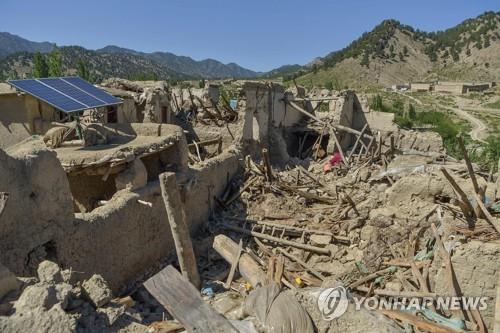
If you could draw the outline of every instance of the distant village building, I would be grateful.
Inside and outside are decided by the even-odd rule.
[[[428,82],[413,82],[410,84],[410,88],[411,92],[425,92],[432,91],[432,87],[433,87],[432,83]]]
[[[406,91],[410,90],[410,84],[396,84],[391,86],[392,91]]]
[[[472,83],[454,82],[440,81],[435,85],[434,90],[437,92],[453,94],[459,95],[468,93],[473,92],[480,92],[489,89],[491,84],[487,83]]]

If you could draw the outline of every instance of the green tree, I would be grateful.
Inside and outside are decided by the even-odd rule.
[[[89,81],[91,81],[90,73],[85,62],[83,60],[79,60],[77,65],[77,69],[78,75],[79,76],[83,79]]]
[[[204,88],[205,86],[205,79],[201,79],[199,82],[199,88]]]
[[[43,55],[39,52],[37,52],[34,56],[33,65],[33,69],[32,76],[35,78],[44,78],[49,76],[49,68],[45,59],[45,56]]]
[[[48,62],[49,76],[52,77],[57,77],[62,75],[62,62],[61,55],[60,51],[56,48],[49,54],[48,58]]]
[[[328,81],[327,83],[326,81],[325,88],[329,90],[334,90],[334,86],[332,81]]]
[[[416,111],[414,105],[410,103],[409,106],[409,110],[408,115],[411,120],[415,120],[416,118]]]

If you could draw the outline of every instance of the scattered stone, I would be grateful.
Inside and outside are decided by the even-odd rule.
[[[63,282],[63,278],[61,274],[61,270],[57,264],[51,261],[46,260],[42,262],[41,262],[39,266],[37,271],[40,282],[47,283],[59,283]]]
[[[325,247],[331,243],[332,241],[332,236],[328,235],[320,235],[314,234],[310,236],[310,241],[311,245],[321,247]]]
[[[16,311],[23,312],[39,309],[50,310],[54,305],[59,304],[62,309],[67,307],[72,288],[71,285],[63,283],[56,285],[52,285],[41,283],[39,283],[34,285],[27,287],[16,302],[14,308],[15,306]]]
[[[100,308],[96,311],[104,315],[107,321],[106,325],[110,326],[114,324],[119,318],[121,316],[125,313],[125,307],[121,305],[117,304],[110,303],[108,306]]]
[[[110,302],[113,296],[111,290],[102,276],[95,274],[89,279],[84,281],[82,285],[82,290],[84,294],[91,302],[96,308],[100,308]]]

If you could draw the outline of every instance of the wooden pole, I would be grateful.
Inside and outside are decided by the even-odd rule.
[[[361,139],[362,142],[362,137],[364,133],[368,127],[368,123],[367,125],[366,123],[362,129],[361,133],[357,138],[353,147],[350,153],[349,154],[348,159],[349,161],[351,157],[354,153],[357,148],[358,145]]]
[[[263,160],[265,167],[267,181],[270,182],[272,181],[274,177],[273,176],[272,169],[270,161],[269,152],[267,148],[263,148],[262,150],[262,154]]]
[[[201,281],[198,273],[197,266],[189,230],[186,220],[184,205],[181,200],[176,179],[175,173],[165,172],[159,176],[161,190],[168,218],[169,223],[174,241],[180,267],[183,276],[185,277],[197,288],[201,288]]]
[[[258,263],[247,253],[242,253],[238,263],[238,270],[242,277],[254,287],[265,284],[266,279],[266,274],[261,269]],[[239,246],[227,236],[220,234],[214,238],[213,246],[214,250],[220,254],[225,260],[231,263],[236,256],[239,249]]]

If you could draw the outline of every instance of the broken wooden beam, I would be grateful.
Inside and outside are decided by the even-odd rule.
[[[490,212],[489,212],[478,194],[475,195],[476,202],[478,206],[482,212],[486,220],[494,227],[496,231],[500,234],[500,221],[496,218],[492,216]]]
[[[322,281],[324,281],[325,278],[321,273],[299,258],[295,256],[281,248],[277,248],[278,251],[291,260],[298,263],[303,266],[306,270],[314,276]]]
[[[213,145],[218,144],[222,139],[222,137],[216,137],[218,138],[206,140],[197,142],[193,141],[195,142],[188,144],[188,148],[196,148],[196,146],[201,147]]]
[[[455,180],[449,173],[446,168],[441,168],[442,173],[449,182],[452,187],[459,198],[460,203],[461,202],[460,206],[467,220],[469,220],[473,216],[474,212],[474,210],[467,196],[460,186],[459,186]],[[469,221],[469,225],[470,224],[472,223]]]
[[[230,322],[204,302],[196,288],[172,266],[169,265],[144,283],[145,287],[157,301],[165,307],[171,315],[181,323],[188,332],[210,332],[233,333],[238,333],[238,331]]]
[[[242,277],[254,287],[265,284],[266,279],[266,274],[261,269],[259,265],[248,253],[242,253],[238,263],[238,270]],[[213,246],[214,250],[218,253],[227,261],[231,263],[234,259],[238,251],[238,245],[227,236],[221,234],[214,237]]]
[[[231,283],[232,283],[237,266],[238,266],[241,255],[241,253],[243,249],[243,243],[241,238],[239,241],[237,254],[236,254],[231,263],[231,266],[230,271],[225,284],[224,285],[225,288],[228,289],[231,287]]]
[[[270,161],[269,152],[267,148],[263,148],[261,152],[262,152],[262,156],[265,168],[267,181],[270,182],[274,179],[272,171],[272,169]]]
[[[175,173],[165,172],[159,176],[161,192],[165,206],[169,223],[174,241],[179,263],[183,276],[186,278],[197,288],[201,288],[201,281],[199,276],[191,238],[189,228],[186,221],[186,216],[179,192]]]
[[[221,226],[227,229],[240,233],[271,241],[276,243],[290,246],[308,251],[325,255],[330,255],[330,250],[328,249],[300,243],[280,238],[271,236],[261,233],[249,230],[239,227],[231,225],[225,223],[221,223]]]

